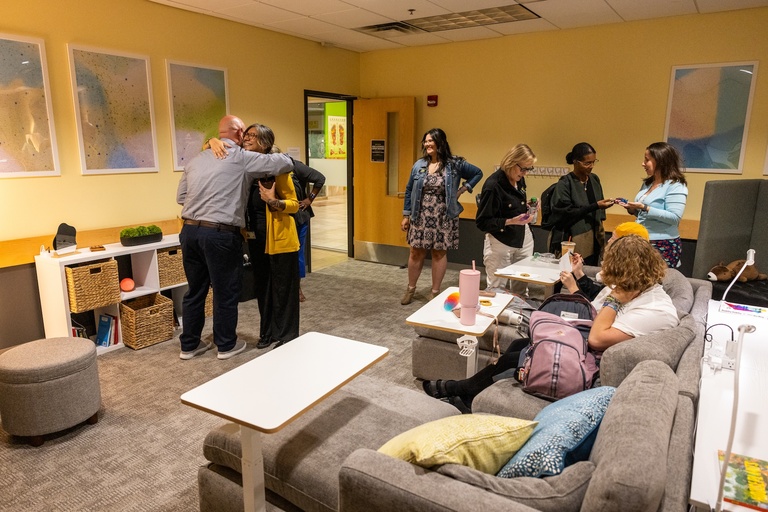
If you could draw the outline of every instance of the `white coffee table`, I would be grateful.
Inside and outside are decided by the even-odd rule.
[[[180,401],[185,404],[237,423],[241,428],[243,490],[245,512],[262,511],[266,509],[263,459],[261,445],[261,433],[277,432],[380,360],[389,352],[387,348],[320,333],[310,332],[183,394]]]
[[[540,257],[529,256],[521,260],[506,267],[499,269],[495,272],[496,276],[523,282],[537,284],[545,286],[545,297],[551,295],[554,291],[554,286],[560,279],[560,268],[558,260],[552,261],[544,260]]]
[[[459,287],[449,287],[407,318],[406,324],[436,329],[474,337],[481,336],[487,332],[489,328],[496,320],[498,316],[508,305],[513,300],[513,295],[498,293],[493,297],[480,297],[481,301],[486,300],[492,303],[488,306],[481,306],[476,317],[475,325],[463,325],[453,311],[445,311],[444,304],[450,294],[459,291]],[[477,369],[477,347],[467,358],[467,377],[473,376]]]

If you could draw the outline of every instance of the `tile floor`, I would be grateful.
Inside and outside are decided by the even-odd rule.
[[[346,191],[342,190],[335,194],[322,198],[317,198],[313,203],[314,216],[311,221],[312,265],[312,270],[316,271],[322,268],[338,263],[347,259],[347,201]]]

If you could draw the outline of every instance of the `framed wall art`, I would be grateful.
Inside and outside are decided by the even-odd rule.
[[[52,109],[44,43],[42,39],[20,37],[12,35],[0,34],[0,178],[44,176],[60,176],[60,171]]]
[[[742,173],[750,111],[758,66],[756,62],[745,62],[674,67],[671,76],[665,133],[665,140],[677,148],[683,157],[686,170],[690,172],[723,173],[738,174]]]
[[[107,51],[69,44],[70,67],[79,140],[82,170],[82,174],[106,174],[159,171],[150,77],[149,58],[144,56]]]
[[[200,152],[204,141],[218,134],[218,123],[229,111],[227,91],[227,74],[226,69],[201,66],[167,60],[167,68],[169,99],[171,114],[172,141],[174,158],[174,170],[181,171],[189,160]]]

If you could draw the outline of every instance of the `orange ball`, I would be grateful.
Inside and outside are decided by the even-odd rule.
[[[129,278],[125,278],[120,281],[120,289],[124,292],[129,292],[134,290],[135,288],[135,283],[133,279]]]

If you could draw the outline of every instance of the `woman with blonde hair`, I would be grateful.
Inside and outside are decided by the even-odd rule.
[[[657,250],[646,240],[636,235],[628,235],[615,241],[606,248],[603,264],[603,279],[607,287],[591,302],[598,312],[588,335],[588,344],[591,351],[599,353],[618,343],[630,341],[634,338],[674,327],[679,323],[676,309],[671,299],[663,289],[661,284],[666,272],[666,265]],[[521,352],[526,349],[530,341],[524,338],[513,342],[496,363],[481,370],[472,377],[458,381],[449,380],[423,381],[423,387],[426,393],[436,398],[447,398],[451,403],[464,412],[468,412],[472,401],[477,394],[494,383],[494,377],[518,367]]]
[[[532,233],[528,224],[536,221],[537,215],[529,215],[526,191],[525,175],[534,169],[536,157],[527,144],[518,144],[509,150],[504,156],[497,170],[485,182],[480,195],[476,218],[476,225],[485,235],[483,254],[483,263],[486,270],[486,285],[489,289],[505,287],[506,279],[495,276],[497,269],[505,267],[533,254],[534,242]],[[524,293],[526,284],[522,282],[513,283],[513,292]]]

